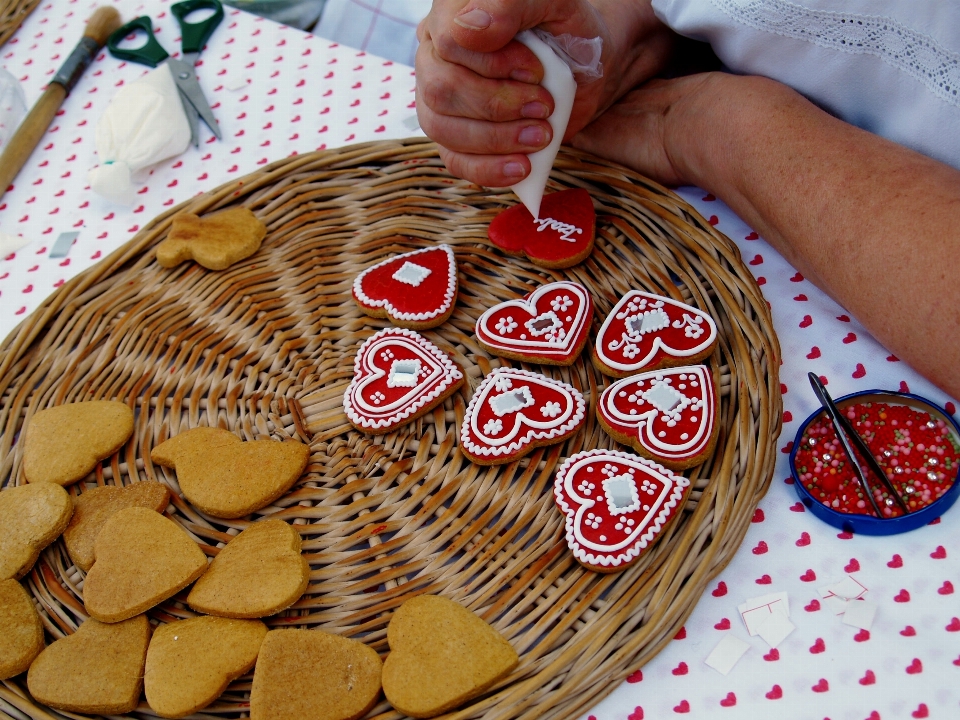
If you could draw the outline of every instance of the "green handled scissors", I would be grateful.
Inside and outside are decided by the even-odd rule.
[[[165,62],[168,66],[180,94],[182,104],[189,123],[192,143],[197,148],[199,144],[199,119],[201,118],[219,140],[222,136],[218,124],[196,78],[194,68],[198,55],[215,29],[225,17],[220,0],[187,0],[170,6],[171,11],[176,18],[181,29],[182,45],[182,54],[180,59],[171,57],[158,42],[153,32],[152,21],[148,16],[141,16],[124,25],[110,35],[107,44],[110,53],[117,58],[153,67]],[[130,33],[145,32],[148,41],[142,46],[132,49],[121,48],[119,45]],[[214,11],[212,15],[199,22],[187,23],[187,16],[200,9],[209,9]]]

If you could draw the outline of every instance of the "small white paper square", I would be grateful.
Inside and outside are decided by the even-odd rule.
[[[236,91],[244,88],[248,85],[248,81],[246,78],[238,77],[234,77],[234,78],[227,80],[225,84],[226,89],[230,91]]]
[[[775,648],[788,636],[796,629],[795,626],[789,619],[778,612],[773,612],[760,626],[757,634],[773,648]]]
[[[868,601],[852,601],[847,603],[847,607],[843,617],[843,623],[860,629],[869,631],[876,615],[877,605],[873,604]]]
[[[777,613],[789,619],[789,604],[787,592],[779,592],[748,599],[742,604],[737,607],[749,635],[755,636],[760,625],[767,620],[772,613]]]
[[[726,635],[711,652],[704,663],[725,676],[729,673],[743,655],[750,647],[749,643],[733,635]]]
[[[844,579],[832,585],[828,588],[831,593],[839,597],[849,600],[860,598],[867,592],[867,588],[855,578],[853,576],[847,575]]]
[[[823,598],[823,605],[835,615],[840,615],[845,612],[849,603],[847,600],[833,595],[828,595]]]

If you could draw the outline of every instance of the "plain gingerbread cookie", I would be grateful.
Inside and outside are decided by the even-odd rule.
[[[46,648],[34,661],[30,667],[27,678],[28,689],[36,701],[56,709],[87,714],[113,715],[131,712],[137,707],[143,682],[144,663],[151,631],[150,623],[143,614],[122,622],[109,625],[90,618],[82,624],[75,633],[58,640]]]
[[[200,616],[159,626],[154,633],[147,652],[145,670],[145,693],[148,704],[159,715],[166,718],[181,718],[202,709],[216,700],[233,680],[248,672],[254,665],[261,645],[268,630],[262,622],[254,620],[239,620]]]
[[[309,461],[310,447],[296,441],[277,442],[266,440],[244,442],[231,432],[218,428],[201,427],[182,432],[157,446],[151,451],[151,460],[159,465],[174,469],[183,494],[194,506],[211,516],[230,519],[242,517],[269,505],[284,494],[299,478]]]
[[[158,264],[166,268],[171,268],[192,259],[209,270],[223,270],[235,263],[252,255],[259,249],[266,232],[266,227],[247,207],[236,207],[201,218],[191,213],[182,213],[174,217],[169,235],[157,246],[156,253]]]
[[[10,579],[0,581],[0,680],[7,679],[26,671],[34,659],[44,648],[43,627],[39,616],[30,596],[18,581]]]
[[[317,630],[282,629],[269,632],[261,648],[255,671],[250,701],[250,720],[356,720],[364,716],[375,705],[380,694],[382,663],[378,654],[371,648],[360,642]]]
[[[88,401],[63,405],[42,410],[33,415],[26,426],[23,470],[28,483],[49,482],[61,485],[69,485],[86,477],[100,461],[111,456],[129,439],[133,432],[134,415],[130,407],[119,401]]]
[[[0,579],[20,579],[32,568],[42,550],[58,538],[67,526],[73,512],[73,504],[69,495],[61,486],[50,483],[33,483],[0,491]]]

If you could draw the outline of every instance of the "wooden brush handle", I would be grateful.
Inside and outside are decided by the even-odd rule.
[[[50,125],[67,94],[65,87],[52,82],[17,128],[16,132],[9,140],[0,156],[0,198],[1,198],[31,155]]]

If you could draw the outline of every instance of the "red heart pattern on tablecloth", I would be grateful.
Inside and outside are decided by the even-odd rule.
[[[385,433],[432,409],[463,383],[464,377],[459,367],[437,347],[415,332],[401,328],[388,328],[373,335],[361,345],[355,360],[354,377],[344,394],[343,405],[348,418],[358,428],[368,432]]]
[[[712,351],[717,339],[717,327],[710,316],[696,308],[669,298],[632,289],[623,296],[606,318],[596,338],[593,354],[594,361],[600,371],[615,377],[625,377],[644,370],[651,370],[661,367],[693,364],[707,357]]]
[[[620,570],[637,560],[660,536],[672,520],[678,516],[690,488],[690,481],[653,462],[632,454],[609,450],[594,450],[578,453],[566,460],[557,472],[554,485],[554,498],[565,518],[566,541],[577,560],[588,567],[608,572]]]
[[[717,396],[711,369],[698,365],[646,372],[616,381],[601,394],[597,404],[597,417],[605,431],[619,441],[630,445],[640,454],[673,469],[682,469],[702,462],[716,441]]]
[[[466,410],[461,429],[460,446],[465,455],[476,462],[488,464],[501,464],[522,456],[537,446],[556,443],[571,435],[584,423],[586,402],[580,392],[568,385],[540,374],[520,369],[498,368],[487,375],[474,394]]]
[[[456,258],[450,245],[441,244],[393,256],[361,272],[354,281],[352,291],[354,299],[364,312],[379,317],[386,317],[395,323],[420,328],[434,327],[445,321],[453,310],[458,286]]]
[[[576,361],[586,341],[593,315],[593,303],[588,290],[577,282],[561,281],[543,285],[520,299],[503,302],[484,312],[476,322],[475,331],[478,341],[492,354],[541,364],[568,365]]]
[[[596,217],[592,201],[588,192],[580,188],[546,194],[543,198],[540,209],[540,216],[536,221],[524,205],[518,204],[498,214],[488,226],[488,236],[492,243],[512,255],[524,255],[536,264],[551,268],[564,268],[574,266],[590,253],[593,247],[596,221]]]

